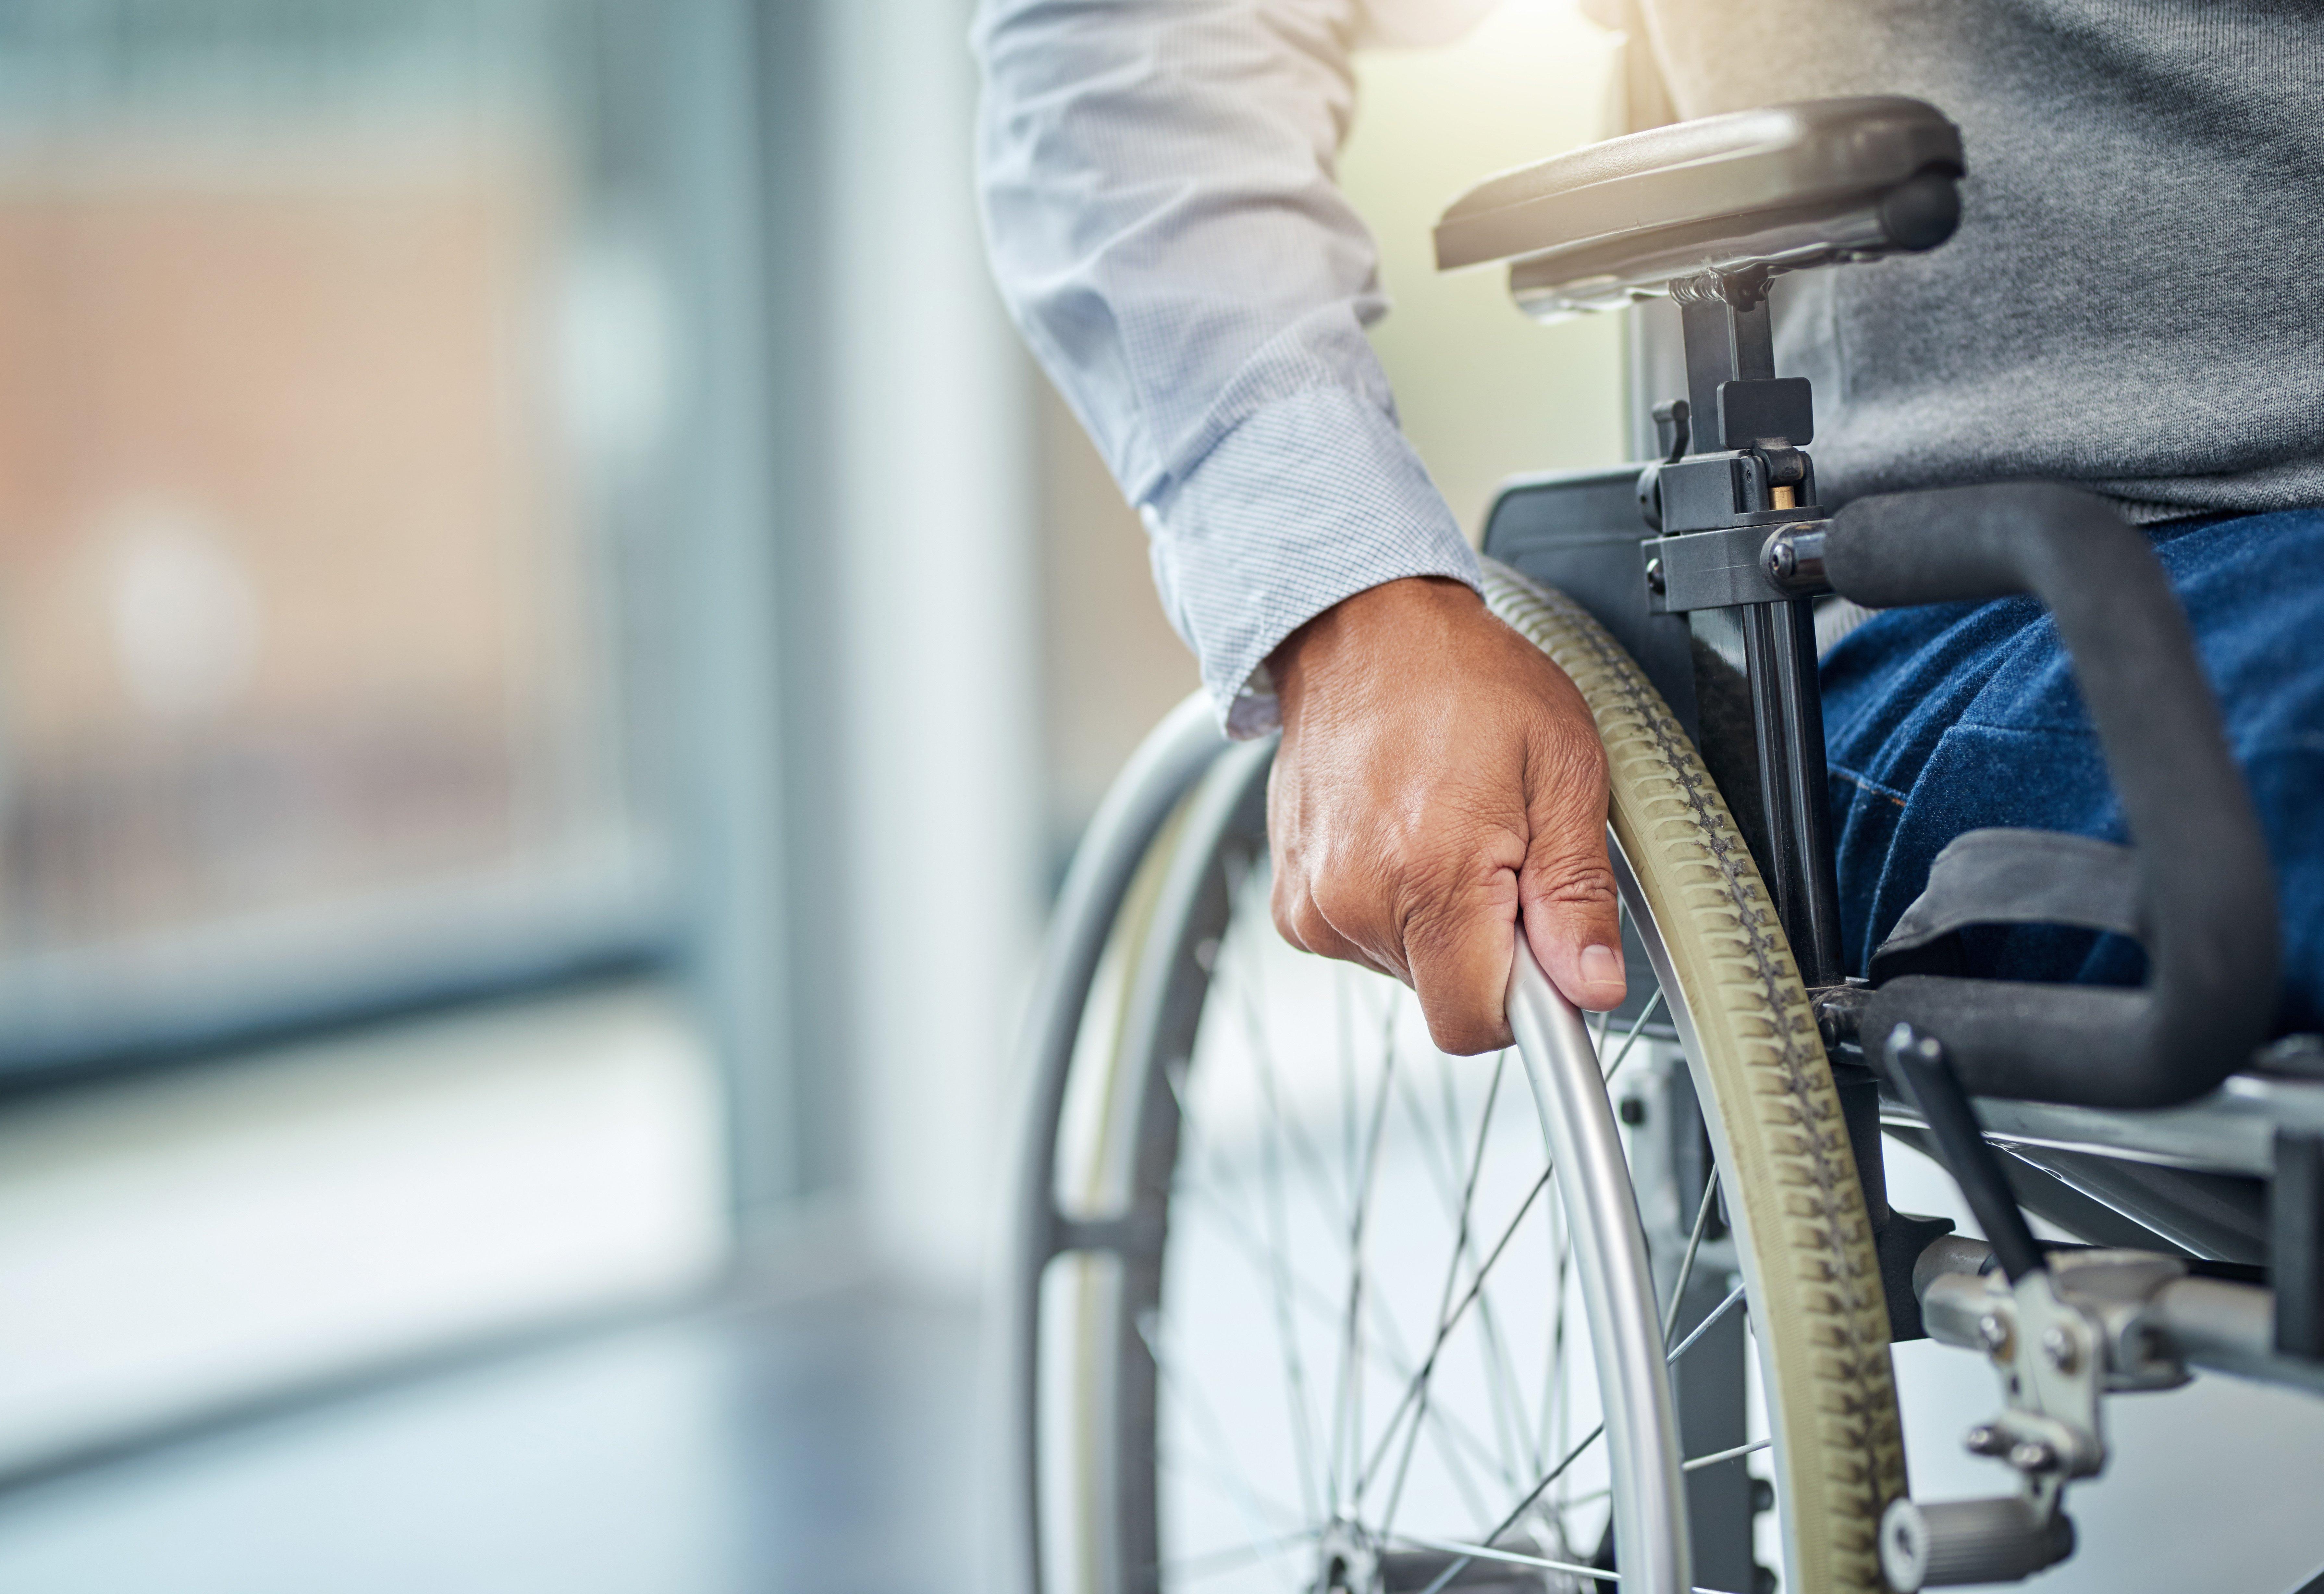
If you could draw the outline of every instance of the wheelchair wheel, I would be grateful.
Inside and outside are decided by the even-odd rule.
[[[1411,996],[1395,982],[1289,950],[1270,924],[1264,832],[1265,743],[1222,749],[1189,710],[1159,733],[1111,800],[1070,880],[1032,1026],[1037,1063],[1005,1331],[1010,1368],[1015,1543],[1025,1587],[1087,1591],[1270,1589],[1416,1594],[1448,1589],[1686,1589],[1691,1553],[1680,1478],[1689,1469],[1745,1465],[1739,1454],[1683,1455],[1665,1368],[1701,1344],[1720,1308],[1676,1319],[1715,1265],[1713,1302],[1747,1303],[1765,1408],[1765,1445],[1789,1589],[1878,1589],[1876,1525],[1904,1479],[1882,1287],[1837,1093],[1766,889],[1700,760],[1637,668],[1578,607],[1492,566],[1488,602],[1572,675],[1596,715],[1613,768],[1612,831],[1625,896],[1692,1079],[1715,1167],[1657,1303],[1637,1214],[1670,1193],[1634,1185],[1600,1082],[1639,1058],[1655,1009],[1587,1032],[1521,952],[1510,1010],[1520,1045],[1498,1056],[1448,1060],[1433,1050]]]

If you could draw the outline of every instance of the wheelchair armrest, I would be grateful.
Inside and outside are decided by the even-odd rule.
[[[1858,1029],[1871,1052],[1898,1022],[1940,1037],[1972,1093],[2126,1110],[2172,1105],[2207,1092],[2247,1062],[2274,1017],[2280,954],[2273,872],[2261,825],[2229,748],[2184,615],[2148,542],[2098,497],[2058,485],[2030,482],[1857,499],[1839,511],[1824,541],[1825,571],[1837,593],[1873,608],[2034,594],[2049,609],[2068,654],[2135,847],[2136,903],[2150,965],[2145,988],[2128,990],[1907,974],[1884,982],[1864,1000]]]
[[[1441,271],[1514,257],[1512,292],[1537,316],[1609,307],[1702,272],[1779,271],[1934,247],[1951,234],[1960,216],[1955,183],[1964,170],[1960,132],[1934,106],[1902,97],[1858,97],[1784,104],[1677,124],[1604,142],[1489,180],[1453,202],[1434,230]]]

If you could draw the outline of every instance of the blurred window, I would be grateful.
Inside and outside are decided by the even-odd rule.
[[[0,1069],[32,1070],[638,954],[664,933],[667,865],[650,729],[653,484],[672,401],[671,340],[659,240],[622,180],[621,77],[647,68],[618,49],[609,5],[449,0],[82,0],[0,7]]]

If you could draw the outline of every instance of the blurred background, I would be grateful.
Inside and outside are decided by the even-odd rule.
[[[0,1590],[78,1591],[936,1589],[976,1583],[978,1299],[1010,1135],[1010,1039],[1051,889],[1115,768],[1196,677],[1151,594],[1139,525],[1008,327],[986,277],[970,188],[969,0],[0,0]],[[1427,226],[1478,176],[1584,143],[1617,125],[1613,41],[1558,0],[1517,0],[1457,47],[1368,56],[1342,180],[1379,235],[1395,311],[1376,331],[1411,434],[1471,531],[1502,476],[1619,460],[1620,329],[1609,320],[1538,328],[1507,306],[1498,274],[1433,275]]]

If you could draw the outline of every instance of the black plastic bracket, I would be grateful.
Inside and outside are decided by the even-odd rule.
[[[1770,511],[1752,516],[1742,525],[1646,539],[1642,544],[1650,612],[1657,613],[1782,602],[1828,589],[1819,581],[1779,582],[1767,563],[1769,539],[1787,527],[1815,528],[1822,523],[1795,511]]]
[[[2312,1359],[2324,1359],[2324,1135],[2279,1129],[2273,1142],[2273,1180],[2270,1191],[2270,1272],[2275,1304],[2274,1346],[2279,1353]]]
[[[1794,448],[1811,443],[1813,438],[1812,384],[1805,377],[1766,378],[1725,381],[1717,384],[1718,419],[1721,446],[1732,449],[1768,444]]]
[[[1888,1202],[1885,1170],[1885,1152],[1879,1114],[1880,1088],[1877,1075],[1865,1065],[1835,1059],[1832,1071],[1874,1237],[1893,1341],[1927,1338],[1914,1280],[1915,1266],[1929,1244],[1955,1227],[1950,1220],[1896,1212]]]
[[[1919,1294],[1915,1285],[1916,1268],[1922,1256],[1935,1240],[1955,1230],[1952,1220],[1892,1211],[1886,1222],[1876,1226],[1874,1239],[1890,1325],[1891,1341],[1901,1342],[1928,1338]]]
[[[1652,416],[1655,427],[1660,457],[1665,463],[1674,463],[1688,454],[1691,445],[1691,407],[1688,400],[1679,399],[1653,406]]]

